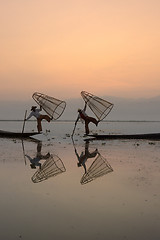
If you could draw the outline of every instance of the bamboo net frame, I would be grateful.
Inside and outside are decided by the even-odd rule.
[[[100,153],[91,165],[87,171],[82,177],[80,182],[81,182],[82,185],[86,184],[92,181],[109,173],[113,171],[112,167],[110,165],[104,157],[103,157]]]
[[[112,109],[114,105],[114,104],[111,103],[107,101],[92,94],[85,91],[83,91],[82,90],[81,95],[85,102],[90,108],[95,115],[99,121],[101,121],[109,114]]]
[[[57,120],[63,113],[66,107],[66,102],[49,96],[41,93],[35,92],[32,96],[32,98],[36,101],[38,105],[42,106],[43,110],[52,118],[55,120]]]
[[[62,173],[66,171],[65,167],[62,161],[59,157],[55,155],[51,155],[43,164],[41,167],[41,169],[37,170],[31,178],[34,183],[42,182],[42,181],[46,180],[51,177],[57,176],[57,175]]]

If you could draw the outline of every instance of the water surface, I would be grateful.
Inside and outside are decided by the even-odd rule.
[[[96,239],[100,240],[109,239],[115,240],[122,239],[136,240],[134,239],[157,240],[160,238],[159,226],[160,218],[160,145],[160,141],[136,140],[93,141],[88,143],[83,140],[83,126],[79,124],[75,134],[73,143],[69,135],[73,129],[73,123],[65,122],[59,123],[43,124],[45,134],[38,138],[42,141],[13,139],[0,139],[0,145],[1,155],[0,159],[1,219],[1,224],[0,239],[14,240],[15,239],[79,239]],[[156,132],[159,123],[107,123],[100,126],[95,130],[102,132],[110,131],[115,132],[131,131]],[[21,122],[12,122],[8,123],[3,123],[3,127],[7,129],[16,129],[17,131],[23,126]],[[31,122],[26,126],[26,130],[33,130],[35,127],[35,122]],[[95,131],[94,125],[92,130]],[[40,158],[39,162],[36,158]]]

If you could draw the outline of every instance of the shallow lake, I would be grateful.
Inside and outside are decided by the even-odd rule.
[[[43,122],[44,134],[36,139],[31,139],[25,140],[0,138],[0,178],[1,200],[0,208],[1,216],[1,224],[0,239],[14,240],[15,239],[36,239],[40,240],[47,239],[93,239],[101,240],[110,239],[115,240],[124,239],[135,240],[139,239],[152,240],[156,240],[160,239],[159,225],[160,221],[160,141],[138,140],[133,140],[89,141],[84,141],[83,134],[84,129],[82,124],[78,124],[73,141],[70,137],[74,126],[73,122],[55,122],[48,125]],[[103,123],[97,128],[91,125],[91,131],[101,133],[121,133],[158,132],[160,122],[130,122],[124,123],[118,122]],[[0,122],[2,130],[18,130],[22,128],[22,122]],[[35,130],[36,122],[28,122],[25,127],[26,131]]]

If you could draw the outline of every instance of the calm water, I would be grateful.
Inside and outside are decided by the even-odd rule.
[[[1,224],[0,239],[5,239],[9,240],[16,239],[48,239],[92,239],[103,240],[107,239],[117,240],[122,239],[137,240],[141,239],[150,240],[156,240],[160,239],[160,233],[159,229],[160,219],[160,141],[124,140],[84,142],[83,136],[83,125],[79,123],[75,132],[74,141],[73,143],[70,137],[74,126],[74,122],[59,122],[47,124],[43,122],[44,135],[37,137],[40,141],[30,140],[0,139],[0,149],[1,153],[0,162],[0,176],[1,202],[0,206],[1,218]],[[92,132],[104,133],[122,133],[159,132],[159,122],[130,122],[126,123],[122,122],[102,123],[96,128],[91,125]],[[0,122],[0,129],[9,130],[21,131],[23,122]],[[36,130],[36,122],[27,122],[25,128],[26,131]]]

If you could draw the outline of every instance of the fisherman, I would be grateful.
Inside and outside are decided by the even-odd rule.
[[[42,107],[41,105],[39,109],[38,110],[37,106],[32,106],[31,108],[31,112],[27,118],[24,120],[26,121],[32,117],[33,115],[37,120],[37,127],[39,134],[42,130],[41,120],[42,121],[44,119],[49,122],[51,121],[51,118],[47,115],[40,114],[40,111],[42,111]]]
[[[75,127],[76,125],[79,120],[79,118],[82,122],[83,123],[84,121],[85,125],[85,134],[88,135],[89,133],[89,126],[88,126],[90,122],[94,123],[97,127],[99,122],[100,121],[98,121],[94,118],[87,115],[85,111],[86,111],[87,104],[85,102],[85,106],[83,110],[82,109],[78,109],[78,114],[79,112],[77,119],[75,123]]]

